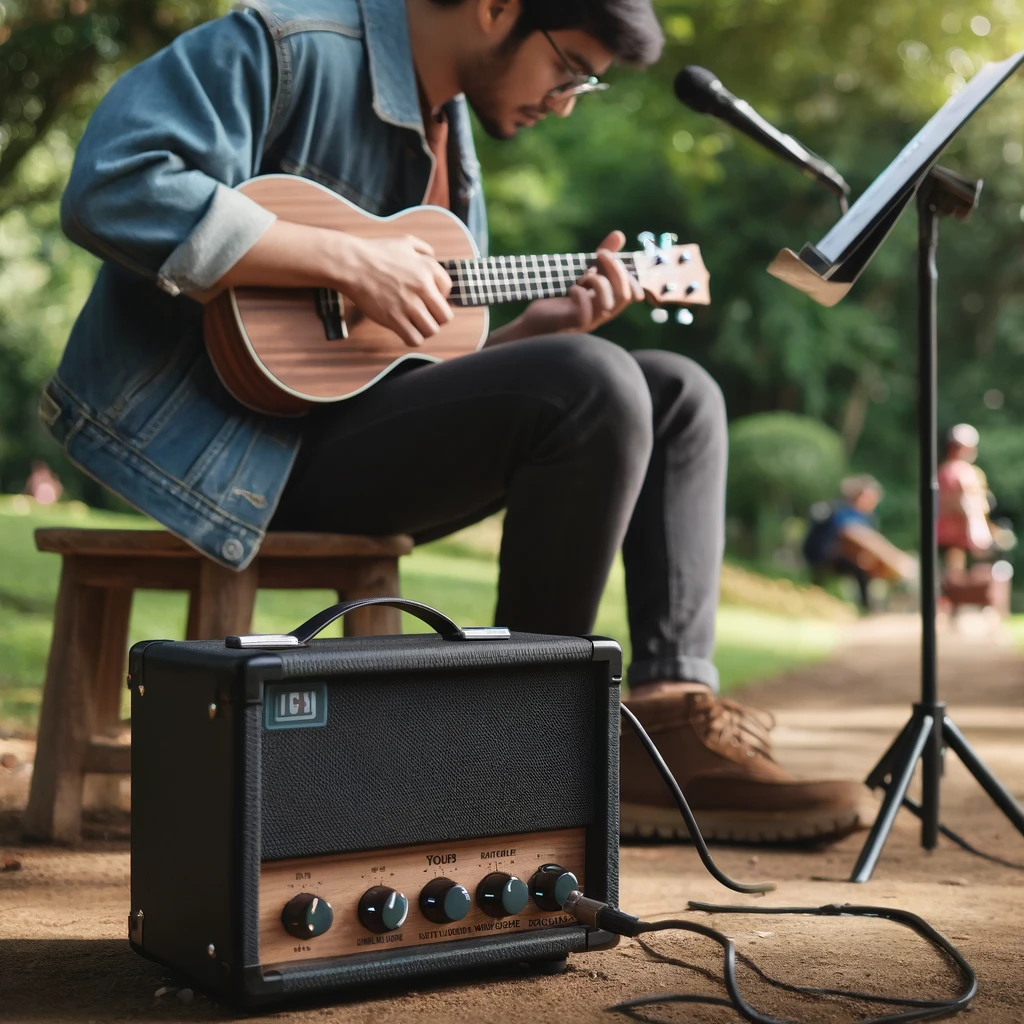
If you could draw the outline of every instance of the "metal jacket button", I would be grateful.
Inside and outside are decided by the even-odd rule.
[[[245,551],[242,542],[235,538],[230,538],[223,543],[221,550],[222,556],[227,560],[233,562],[238,562],[243,558]]]

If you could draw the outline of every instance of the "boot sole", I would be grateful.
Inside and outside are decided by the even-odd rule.
[[[808,812],[703,812],[694,814],[704,839],[725,842],[769,844],[798,843],[840,838],[866,826],[861,811],[856,808],[839,810]],[[689,833],[677,809],[664,807],[623,803],[620,810],[620,835],[627,838],[655,838],[667,840],[689,840]]]

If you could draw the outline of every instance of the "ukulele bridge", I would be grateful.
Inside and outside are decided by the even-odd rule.
[[[345,315],[344,298],[340,293],[332,289],[321,288],[315,290],[315,301],[317,314],[323,324],[327,340],[346,340],[348,336],[348,328]]]

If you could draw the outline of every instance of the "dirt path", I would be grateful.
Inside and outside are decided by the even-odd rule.
[[[77,852],[6,845],[2,855],[21,859],[22,871],[0,873],[0,1020],[32,1022],[199,1021],[234,1019],[233,1010],[198,994],[190,1005],[155,991],[174,979],[131,953],[124,940],[128,902],[128,853],[123,839],[90,840]],[[930,856],[920,849],[914,821],[903,814],[870,884],[858,887],[845,882],[863,841],[863,833],[821,852],[720,848],[714,852],[722,867],[740,878],[774,878],[780,885],[764,904],[869,903],[915,910],[952,938],[978,970],[981,987],[971,1018],[984,1024],[1024,1023],[1024,874],[978,860],[945,841]],[[881,619],[855,626],[845,647],[830,664],[803,669],[746,692],[745,698],[778,711],[777,743],[783,761],[797,773],[864,776],[901,725],[916,691],[917,656],[913,626],[908,620]],[[635,942],[625,942],[614,951],[574,957],[568,974],[541,978],[518,969],[441,984],[419,984],[247,1019],[322,1022],[528,1021],[562,1023],[612,1018],[602,1008],[625,998],[678,991],[722,993],[718,985],[694,972],[651,960]],[[794,982],[927,996],[951,993],[952,973],[918,939],[890,924],[814,919],[721,917],[712,920],[770,972]],[[1024,660],[1000,634],[946,634],[942,635],[940,692],[972,744],[1019,800],[1024,796]],[[726,903],[745,902],[707,877],[689,846],[631,846],[622,850],[622,907],[644,916],[675,916],[691,898]],[[950,757],[943,791],[945,821],[985,849],[1024,862],[1024,838],[1017,835],[955,759]],[[745,991],[762,1013],[817,1024],[855,1020],[886,1007],[844,1009],[840,1004],[778,994],[743,972]],[[700,938],[672,934],[656,938],[657,949],[717,973],[721,965],[714,947]],[[0,783],[0,844],[16,835],[16,807],[26,792],[28,773],[9,773]],[[737,1020],[729,1010],[676,1005],[647,1010],[645,1019],[699,1024]],[[0,754],[18,745],[0,740]]]

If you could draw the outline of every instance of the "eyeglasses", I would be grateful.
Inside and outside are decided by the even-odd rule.
[[[608,89],[610,84],[602,82],[595,76],[582,72],[575,68],[547,31],[541,30],[544,36],[561,61],[567,71],[572,77],[571,81],[549,90],[545,97],[552,101],[560,102],[569,98],[589,93],[602,91]]]

